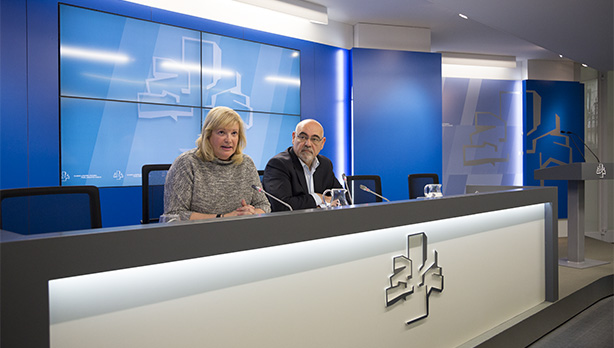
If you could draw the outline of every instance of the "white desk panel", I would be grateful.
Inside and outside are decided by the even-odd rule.
[[[174,262],[53,280],[49,282],[51,325],[51,347],[69,348],[97,345],[107,347],[200,347],[204,345],[219,347],[255,346],[260,347],[353,347],[408,346],[456,346],[543,302],[545,294],[544,204],[529,206],[285,245]],[[387,308],[385,304],[385,290],[389,283],[394,256],[407,255],[407,235],[424,232],[428,238],[426,248],[428,258],[436,249],[444,280],[443,292],[432,291],[428,299],[429,316],[407,326],[406,321],[423,311],[427,298],[416,282],[415,293]]]

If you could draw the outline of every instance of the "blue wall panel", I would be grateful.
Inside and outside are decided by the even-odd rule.
[[[392,200],[408,199],[407,175],[414,173],[436,173],[442,176],[442,99],[441,54],[363,49],[352,49],[353,118],[353,147],[354,159],[353,174],[358,175],[376,174],[381,176],[383,195]]]
[[[524,185],[533,186],[558,186],[558,216],[563,219],[567,217],[567,181],[547,181],[541,182],[534,179],[534,170],[559,165],[583,161],[584,148],[576,149],[569,135],[561,134],[561,130],[573,132],[583,139],[584,135],[584,85],[577,82],[543,81],[529,80],[523,82],[524,96],[524,119],[524,154],[523,169]]]
[[[27,56],[26,37],[26,0],[2,1],[0,15],[0,42],[2,46],[0,50],[0,182],[0,188],[15,188],[28,186],[27,111],[27,67],[26,60]]]
[[[58,26],[57,5],[54,1],[38,0],[28,0],[28,75],[27,79],[28,87],[28,124],[29,168],[30,186],[54,186],[59,184],[59,124],[58,71]]]
[[[103,227],[131,225],[139,224],[142,216],[142,191],[140,186],[132,186],[130,187],[104,187],[99,189],[102,213],[102,223]]]

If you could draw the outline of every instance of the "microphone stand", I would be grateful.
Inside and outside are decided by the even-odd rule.
[[[562,134],[567,134],[572,135],[578,138],[597,160],[597,161],[600,165],[601,162],[597,155],[593,152],[591,148],[576,134],[570,131],[561,131]],[[574,144],[584,159],[585,163],[586,161],[586,159],[576,144],[576,143],[573,139],[573,137],[570,137],[572,140]]]
[[[343,178],[345,188],[348,194],[348,196],[350,200],[350,204],[353,204],[353,198],[350,191],[348,187],[347,177],[344,172],[342,175],[342,180]]]
[[[388,199],[377,193],[371,190],[367,187],[364,185],[360,185],[360,189],[366,192],[370,193],[387,201],[388,202],[390,202],[389,199]]]
[[[570,136],[569,138],[571,139],[575,147],[578,151],[584,160],[584,162],[587,162],[585,157],[582,153],[579,147],[575,141],[573,137],[571,132],[561,131],[562,134],[569,134]]]
[[[292,207],[287,203],[267,192],[263,189],[255,185],[250,186],[257,191],[262,193],[270,197],[279,202],[285,206],[291,211],[293,211]]]

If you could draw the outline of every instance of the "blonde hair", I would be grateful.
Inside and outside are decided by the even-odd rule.
[[[196,145],[198,149],[197,153],[198,157],[205,161],[212,161],[216,158],[212,147],[209,140],[213,131],[221,128],[225,128],[234,124],[235,122],[239,127],[239,136],[235,152],[230,159],[234,164],[240,164],[243,159],[243,154],[242,152],[246,145],[246,141],[244,125],[243,121],[238,113],[232,109],[227,107],[219,106],[210,110],[205,119],[201,133],[196,141]]]

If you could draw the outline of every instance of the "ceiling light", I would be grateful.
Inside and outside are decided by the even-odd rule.
[[[328,24],[327,8],[324,6],[301,0],[286,0],[282,1],[276,0],[234,0],[236,1],[287,14],[307,19],[314,23],[323,24]]]
[[[464,19],[467,20],[468,18],[469,17],[463,14],[459,13],[459,16]]]

